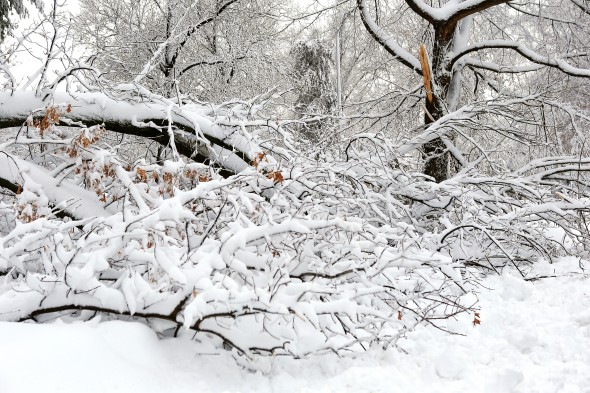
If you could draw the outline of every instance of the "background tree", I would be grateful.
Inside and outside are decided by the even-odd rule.
[[[294,110],[302,117],[310,117],[335,114],[336,104],[333,67],[333,52],[329,46],[317,39],[299,40],[290,51],[294,61],[293,72],[293,83],[295,87],[297,96],[294,105]],[[325,121],[306,122],[302,129],[302,133],[313,142],[321,138],[322,129],[329,129],[329,123]]]
[[[14,26],[13,19],[11,21],[11,13],[15,12],[16,16],[23,17],[28,15],[26,7],[22,0],[0,0],[0,41],[3,41],[6,36],[11,30]],[[42,3],[37,0],[31,0],[31,3],[37,6],[37,8],[41,8]]]
[[[477,1],[448,1],[434,7],[420,0],[381,2],[379,8],[380,22],[376,23],[374,4],[365,0],[356,0],[360,16],[368,32],[396,61],[422,78],[428,69],[419,60],[417,54],[420,44],[426,44],[429,73],[427,77],[432,85],[432,98],[426,97],[424,104],[424,122],[427,126],[437,122],[468,102],[466,78],[476,78],[473,86],[476,100],[479,94],[488,100],[503,96],[517,97],[537,92],[537,97],[551,97],[542,87],[525,84],[530,72],[551,73],[550,68],[570,77],[590,77],[586,55],[588,47],[587,16],[577,3],[572,1],[515,3],[508,1],[483,0]],[[450,126],[445,130],[439,129],[423,142],[423,154],[426,161],[424,172],[439,182],[450,177],[451,157],[465,167],[465,159],[454,146],[458,130]],[[538,102],[536,116],[527,116],[525,108],[507,107],[505,114],[521,125],[533,122],[539,124],[543,105]],[[515,124],[500,127],[506,135],[516,138],[520,132]],[[409,25],[417,26],[421,35],[400,34],[398,28],[406,32]],[[545,103],[551,99],[537,98]],[[514,109],[520,114],[514,116]],[[493,130],[498,124],[488,128]]]
[[[106,2],[99,0],[81,0],[81,14],[75,19],[79,39],[88,49],[92,63],[105,72],[105,77],[117,81],[141,80],[152,90],[169,97],[177,94],[177,88],[181,92],[202,100],[224,101],[238,96],[246,97],[258,94],[259,88],[270,87],[275,83],[278,71],[274,64],[281,53],[280,48],[273,47],[272,42],[278,33],[276,21],[266,15],[280,3],[273,1],[210,0],[197,2],[185,0],[156,1],[150,0],[133,1],[121,0]],[[142,68],[149,60],[150,64],[147,69]]]

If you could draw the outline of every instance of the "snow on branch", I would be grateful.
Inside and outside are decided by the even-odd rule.
[[[539,65],[552,67],[558,69],[564,73],[572,76],[583,77],[590,77],[590,70],[573,66],[563,59],[556,59],[543,56],[521,44],[513,41],[505,40],[489,40],[467,46],[458,53],[454,54],[449,63],[454,64],[468,54],[479,51],[489,49],[509,49],[516,52],[528,60]],[[471,66],[478,67],[479,63],[469,58],[464,61]],[[483,63],[481,68],[491,69],[492,67]],[[505,68],[497,65],[497,70]],[[507,70],[512,67],[505,67]],[[564,57],[568,57],[566,54]]]
[[[78,310],[88,310],[110,315],[134,316],[168,322],[172,331],[182,327],[217,336],[236,350],[250,358],[256,354],[286,354],[299,357],[318,351],[341,351],[394,342],[400,330],[421,320],[444,317],[445,309],[459,312],[468,309],[456,299],[462,293],[447,276],[457,277],[450,259],[443,255],[422,250],[417,242],[419,238],[412,228],[392,221],[375,227],[362,212],[371,205],[359,205],[346,197],[341,210],[330,212],[331,198],[320,189],[334,185],[315,183],[331,173],[322,168],[306,176],[311,194],[298,202],[286,193],[277,193],[270,201],[257,195],[255,188],[277,184],[255,171],[228,179],[204,179],[185,190],[175,188],[174,195],[158,202],[152,198],[149,205],[89,223],[73,232],[63,228],[78,228],[75,224],[43,219],[18,224],[13,232],[1,240],[2,256],[0,268],[11,272],[7,277],[9,286],[0,293],[0,309],[3,320],[42,320],[45,314],[66,314]],[[26,244],[40,251],[23,262]],[[420,288],[432,285],[438,288],[423,299]],[[188,174],[187,169],[176,173],[176,184]]]
[[[380,27],[379,27],[370,14],[366,0],[357,0],[357,5],[359,9],[362,21],[366,29],[381,46],[402,64],[410,68],[421,76],[422,74],[422,68],[419,60],[409,52],[402,47]]]
[[[232,173],[238,173],[250,164],[261,150],[254,141],[233,128],[222,126],[204,114],[205,108],[194,106],[173,107],[170,111],[170,103],[147,99],[143,101],[116,99],[104,93],[93,92],[71,95],[63,93],[55,93],[52,99],[54,105],[65,107],[69,105],[71,111],[61,118],[62,123],[67,124],[82,123],[86,126],[103,125],[107,130],[127,134],[153,139],[166,146],[173,143],[179,153],[200,161],[208,160],[217,163]],[[48,104],[30,92],[15,92],[13,93],[0,93],[0,128],[22,126],[32,114],[41,112]],[[219,120],[224,121],[222,116]]]
[[[400,144],[396,149],[398,154],[403,155],[408,153],[413,150],[421,148],[425,144],[455,131],[458,124],[472,124],[472,119],[477,116],[487,113],[495,113],[501,115],[508,115],[508,108],[517,105],[533,102],[539,98],[539,94],[534,94],[523,97],[480,102],[465,106],[445,115],[436,121],[428,125],[425,130],[418,135]]]
[[[450,1],[446,4],[436,8],[427,4],[422,0],[405,0],[409,7],[417,14],[425,20],[432,24],[448,23],[453,24],[464,18],[492,7],[509,2],[509,0],[476,0],[454,1]]]
[[[62,317],[83,321],[97,314],[109,319],[139,320],[166,337],[189,333],[254,364],[260,356],[288,355],[298,358],[325,352],[341,354],[391,346],[409,329],[424,322],[448,331],[446,319],[477,309],[477,282],[483,270],[497,272],[511,264],[525,277],[532,262],[568,255],[589,256],[590,232],[585,220],[590,212],[590,160],[582,155],[548,157],[531,161],[518,169],[494,161],[493,151],[471,136],[479,130],[492,130],[506,139],[528,143],[523,124],[533,127],[540,125],[528,109],[552,103],[538,94],[507,98],[502,95],[469,104],[449,113],[443,105],[437,117],[396,146],[385,136],[366,132],[350,137],[327,137],[314,146],[322,154],[306,155],[286,128],[309,119],[278,121],[256,115],[270,95],[249,101],[231,100],[220,105],[203,105],[178,94],[175,100],[154,94],[136,83],[110,85],[99,75],[92,75],[94,84],[75,86],[86,93],[56,93],[57,85],[46,81],[39,93],[12,91],[0,92],[0,128],[21,127],[0,146],[0,185],[13,191],[1,207],[11,219],[11,226],[0,235],[0,320],[44,322]],[[415,171],[418,163],[411,153],[436,139],[464,166],[439,183]],[[448,21],[496,5],[501,1],[450,1],[437,10],[418,0],[409,1],[428,19]],[[421,75],[420,61],[384,34],[371,17],[366,0],[356,0],[365,26],[384,48],[404,64]],[[153,140],[173,151],[168,155],[136,140]],[[56,78],[69,80],[79,72],[74,65]],[[156,48],[156,58],[150,60],[145,76],[165,50]],[[461,51],[458,58],[481,49],[475,45]],[[140,137],[129,142],[108,131]],[[218,14],[238,0],[225,0],[218,9]],[[568,64],[544,64],[575,73]],[[458,149],[458,142],[471,144],[472,149]],[[564,104],[561,110],[575,116]]]
[[[94,193],[78,186],[66,180],[61,182],[55,179],[48,170],[32,163],[0,151],[0,180],[6,183],[0,186],[9,188],[14,192],[18,192],[23,189],[32,184],[47,196],[53,205],[58,208],[63,210],[71,216],[80,219],[98,217],[106,217],[112,214],[114,211],[108,212],[104,207],[97,199]]]

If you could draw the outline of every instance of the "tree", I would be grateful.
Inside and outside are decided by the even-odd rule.
[[[393,35],[375,21],[370,1],[356,0],[359,12],[366,29],[371,35],[392,57],[396,62],[410,69],[432,87],[432,91],[426,91],[424,123],[428,126],[451,114],[465,101],[466,91],[463,81],[467,72],[488,85],[487,95],[523,95],[523,91],[513,91],[517,84],[521,85],[529,72],[545,72],[549,67],[564,75],[585,78],[590,76],[585,53],[587,49],[587,7],[581,1],[536,2],[517,3],[499,0],[448,1],[436,8],[421,0],[413,0],[389,2],[390,8],[380,8],[382,25],[388,10],[395,10],[406,15],[395,24],[406,26],[413,24],[422,28],[424,38]],[[423,142],[423,156],[426,161],[424,172],[439,182],[450,177],[451,157],[465,167],[464,157],[452,146],[457,132],[448,127],[431,135]],[[494,82],[494,75],[509,75],[506,88]],[[414,55],[422,43],[426,44],[421,53],[421,59]],[[529,64],[520,64],[519,58],[526,60]],[[527,120],[523,115],[522,122],[526,124]],[[528,86],[531,91],[536,87]]]
[[[293,79],[297,92],[294,108],[301,116],[308,115],[333,115],[336,104],[334,89],[332,66],[333,60],[333,54],[324,43],[316,39],[298,41],[291,50],[294,61]],[[303,128],[303,132],[311,141],[316,141],[320,138],[321,128],[328,128],[328,122],[317,122],[306,123]]]
[[[241,94],[245,97],[253,95],[252,87],[256,85],[271,87],[278,70],[272,68],[280,51],[272,46],[272,39],[278,34],[276,22],[266,14],[278,6],[276,1],[209,0],[205,1],[172,0],[164,1],[143,0],[139,1],[119,0],[108,2],[100,0],[81,0],[81,14],[76,17],[77,38],[88,48],[91,63],[106,73],[105,77],[115,81],[141,81],[153,91],[169,98],[178,94],[190,94],[197,99],[222,101],[232,99]]]

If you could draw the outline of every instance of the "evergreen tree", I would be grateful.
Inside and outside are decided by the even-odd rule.
[[[322,42],[316,39],[297,42],[290,52],[294,58],[294,81],[298,94],[295,105],[295,110],[303,117],[309,114],[329,114],[334,111],[336,102],[331,75],[333,62],[331,50]],[[303,130],[304,135],[313,141],[319,139],[319,131],[324,122],[317,122],[308,123]]]
[[[22,16],[27,16],[27,11],[24,5],[23,0],[0,0],[0,41],[3,41],[6,35],[14,26],[14,25],[10,19],[10,14],[14,11],[17,15]]]

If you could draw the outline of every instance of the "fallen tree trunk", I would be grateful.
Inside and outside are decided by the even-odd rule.
[[[242,133],[235,127],[222,126],[205,114],[203,108],[189,105],[179,108],[164,102],[134,102],[127,100],[116,100],[102,93],[79,93],[74,96],[66,93],[55,93],[52,102],[46,102],[32,92],[0,93],[0,128],[19,127],[23,125],[36,114],[42,114],[49,105],[63,109],[59,124],[66,125],[81,125],[88,127],[95,125],[103,125],[107,130],[123,134],[147,138],[174,149],[180,154],[200,162],[221,166],[223,175],[235,174],[247,167],[261,150],[259,146]]]

